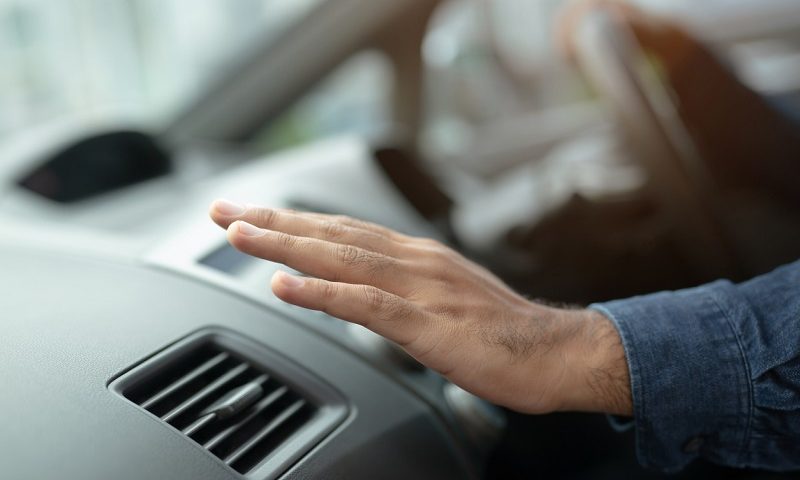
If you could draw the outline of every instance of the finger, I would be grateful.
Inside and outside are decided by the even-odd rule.
[[[557,14],[556,22],[556,26],[554,30],[557,48],[563,57],[569,61],[575,61],[575,50],[574,39],[579,22],[585,13],[595,7],[598,2],[589,0],[581,2],[571,2]]]
[[[217,199],[210,204],[209,211],[209,215],[213,221],[223,228],[227,229],[230,224],[237,220],[246,213],[247,207],[243,204],[224,199]]]
[[[251,255],[272,261],[282,263],[294,269],[316,277],[338,282],[368,284],[394,291],[402,291],[404,284],[408,286],[406,269],[402,268],[403,261],[386,255],[350,245],[333,243],[318,239],[290,235],[285,233],[262,229],[242,221],[235,221],[228,229],[228,240],[237,249]]]
[[[355,228],[380,234],[396,240],[401,240],[410,238],[406,236],[388,228],[372,223],[342,215],[334,215],[311,212],[304,212],[287,209],[274,209],[276,210],[297,215],[340,223]],[[218,199],[212,203],[210,210],[210,214],[213,220],[224,228],[234,221],[239,219],[248,209],[260,208],[252,205],[246,205],[222,199]]]
[[[335,243],[352,245],[376,252],[392,255],[400,253],[399,247],[392,238],[375,231],[356,228],[340,221],[336,221],[330,216],[313,216],[294,211],[247,206],[241,207],[224,200],[218,200],[212,204],[210,211],[212,219],[225,229],[235,220],[240,220],[264,229],[283,232],[292,235],[320,239]]]
[[[415,341],[422,326],[422,314],[412,303],[402,298],[372,286],[332,282],[320,279],[296,277],[278,270],[272,278],[272,291],[283,301],[302,307],[320,311],[349,322],[361,325],[403,346]]]
[[[409,240],[413,238],[386,227],[380,225],[344,215],[332,215],[313,212],[297,212],[299,213],[314,218],[340,223],[347,226],[361,230],[368,231],[387,237],[401,243]]]
[[[581,23],[586,15],[603,8],[612,15],[621,20],[633,15],[637,11],[631,6],[618,0],[586,0],[569,3],[558,15],[556,21],[555,36],[557,48],[564,58],[572,62],[576,61],[576,52],[575,37]]]

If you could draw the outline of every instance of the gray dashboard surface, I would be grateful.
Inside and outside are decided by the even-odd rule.
[[[91,258],[0,241],[0,290],[2,294],[2,334],[0,338],[0,408],[5,414],[0,429],[0,477],[18,479],[39,478],[142,478],[201,479],[242,477],[188,439],[108,390],[108,382],[128,368],[191,333],[207,326],[221,326],[251,337],[329,382],[349,399],[351,413],[346,422],[285,474],[287,478],[465,478],[474,477],[443,427],[420,400],[364,362],[270,308],[238,298],[203,283],[161,272],[132,261]]]

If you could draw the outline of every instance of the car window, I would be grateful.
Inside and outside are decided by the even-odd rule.
[[[207,82],[255,43],[270,41],[320,0],[51,0],[0,0],[0,111],[0,134],[5,138],[28,127],[62,116],[94,116],[113,111],[115,116],[131,117],[152,122],[164,121]]]
[[[392,65],[382,53],[375,51],[364,51],[353,56],[343,63],[276,120],[266,125],[254,138],[254,144],[260,151],[271,151],[301,144],[321,137],[349,133],[370,137],[380,134],[388,125],[391,120]]]

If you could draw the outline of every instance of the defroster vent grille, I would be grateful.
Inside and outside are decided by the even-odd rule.
[[[110,384],[111,389],[185,435],[238,473],[259,479],[274,478],[327,434],[346,416],[345,403],[337,392],[317,378],[281,357],[247,339],[222,329],[202,332],[182,341],[133,369]]]

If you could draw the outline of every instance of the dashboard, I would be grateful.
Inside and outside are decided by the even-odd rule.
[[[179,158],[175,174],[67,205],[56,204],[18,186],[5,187],[0,202],[0,254],[3,321],[0,407],[7,411],[0,461],[8,478],[479,478],[486,456],[505,426],[501,412],[425,369],[392,344],[366,330],[322,314],[283,304],[269,292],[268,281],[279,265],[246,257],[228,247],[222,231],[208,220],[205,209],[213,198],[223,197],[276,206],[345,214],[376,221],[411,234],[439,236],[389,181],[365,144],[343,137],[200,175],[189,171]],[[17,175],[41,156],[29,155],[28,160],[11,161]]]

